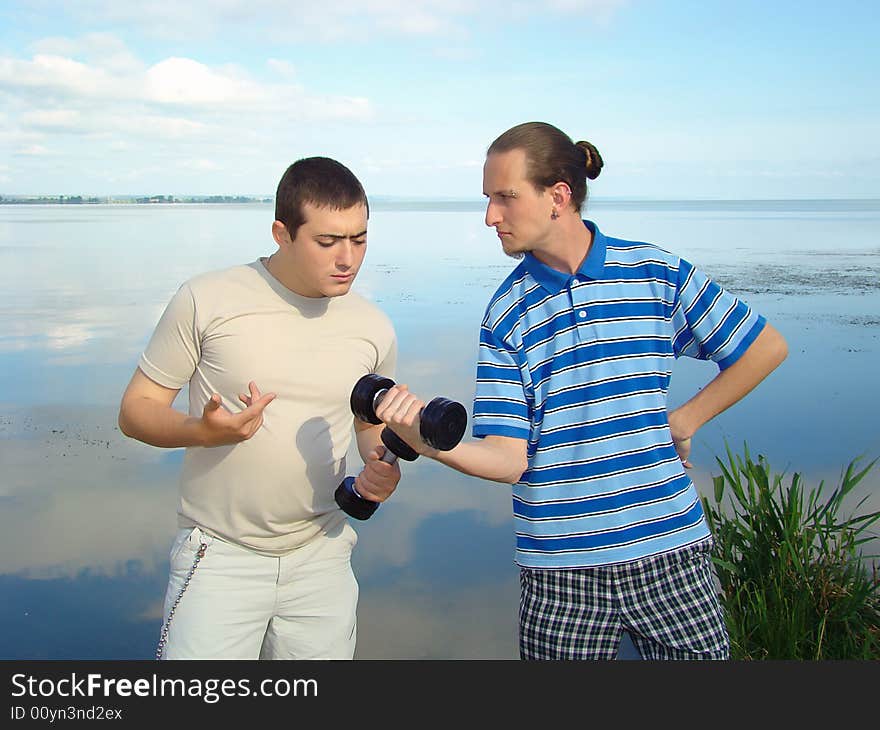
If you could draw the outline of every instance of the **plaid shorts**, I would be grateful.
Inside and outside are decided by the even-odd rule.
[[[628,563],[583,569],[521,569],[520,632],[520,655],[522,659],[562,660],[567,659],[615,659],[624,629],[628,632],[643,659],[729,659],[729,639],[716,593],[710,553],[712,544],[710,539],[675,551]]]

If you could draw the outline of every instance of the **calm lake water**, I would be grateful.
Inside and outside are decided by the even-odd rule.
[[[184,279],[202,271],[250,261],[273,251],[271,205],[0,206],[0,624],[0,658],[152,659],[160,625],[169,545],[175,530],[176,489],[182,451],[157,449],[121,437],[116,427],[117,403],[166,301]],[[810,485],[836,485],[845,464],[862,454],[864,463],[880,456],[880,387],[877,374],[880,333],[880,201],[592,201],[587,214],[609,235],[650,241],[685,256],[767,316],[789,341],[790,358],[747,398],[706,426],[694,439],[693,478],[707,495],[726,441],[739,451],[745,441],[779,470],[802,472]],[[358,658],[517,658],[517,585],[509,487],[471,478],[422,459],[402,465],[404,477],[396,494],[370,521],[354,524],[361,538],[352,560],[361,586]],[[355,288],[376,301],[395,322],[400,344],[398,379],[427,399],[439,394],[471,405],[478,328],[487,299],[515,262],[502,255],[494,233],[483,225],[482,203],[376,201],[372,205],[369,252]],[[679,360],[669,393],[672,407],[684,401],[715,374],[714,364]],[[868,498],[861,510],[880,509],[880,464],[864,481],[856,498]]]

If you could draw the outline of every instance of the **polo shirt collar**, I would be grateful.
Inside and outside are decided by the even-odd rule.
[[[606,237],[600,231],[594,222],[584,219],[583,224],[593,233],[593,240],[587,255],[579,269],[574,275],[562,272],[552,268],[541,262],[528,251],[524,256],[524,265],[529,274],[546,290],[551,294],[555,294],[568,287],[572,278],[578,275],[595,280],[601,277],[604,267],[606,256]]]

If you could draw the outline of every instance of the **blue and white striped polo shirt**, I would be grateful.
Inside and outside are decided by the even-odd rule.
[[[512,491],[518,565],[536,568],[577,568],[626,562],[673,550],[706,538],[709,534],[699,497],[672,444],[667,415],[667,396],[673,361],[680,355],[713,360],[723,369],[736,362],[763,329],[766,320],[684,260],[653,245],[605,237],[591,221],[583,221],[593,234],[593,244],[580,270],[574,276],[552,269],[528,254],[500,286],[489,303],[481,330],[473,420],[473,436],[501,435],[527,439],[528,467]]]

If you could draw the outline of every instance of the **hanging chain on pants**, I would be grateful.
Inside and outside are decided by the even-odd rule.
[[[200,561],[204,556],[208,545],[204,542],[201,542],[191,567],[189,570],[182,587],[170,609],[167,620],[163,624],[155,656],[156,660],[161,660],[167,641],[168,633],[175,611],[185,592]]]

